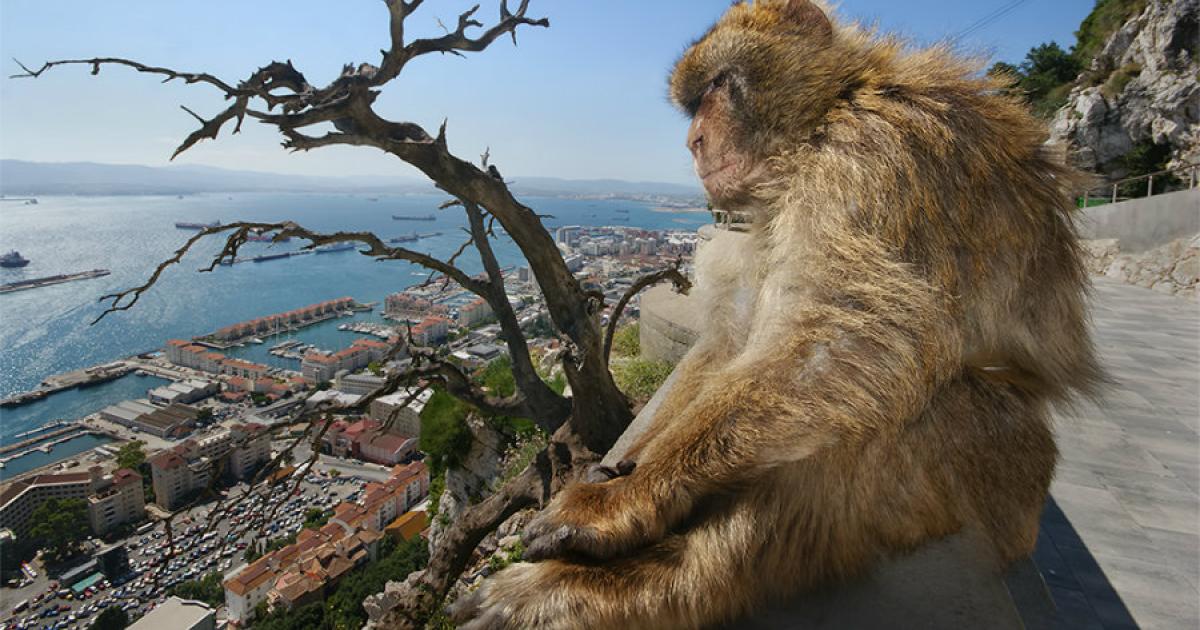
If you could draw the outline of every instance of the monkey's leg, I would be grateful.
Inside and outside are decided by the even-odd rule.
[[[839,444],[852,445],[885,433],[895,433],[922,411],[940,385],[955,375],[961,363],[959,331],[938,291],[905,276],[904,268],[874,260],[857,272],[873,281],[862,283],[865,293],[839,296],[835,303],[784,303],[762,314],[754,342],[735,362],[708,377],[706,386],[679,416],[666,421],[641,452],[637,466],[630,475],[602,483],[577,483],[564,489],[525,531],[529,558],[544,558],[574,552],[597,558],[616,557],[662,538],[691,514],[697,502],[785,464],[802,461]]]

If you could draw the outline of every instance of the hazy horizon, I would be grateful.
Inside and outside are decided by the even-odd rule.
[[[568,179],[613,179],[697,185],[683,142],[687,121],[666,102],[665,78],[678,54],[722,13],[729,0],[591,3],[580,0],[530,3],[530,15],[550,17],[551,28],[521,28],[515,49],[507,38],[468,58],[434,55],[416,60],[380,97],[376,109],[388,119],[413,121],[432,131],[446,118],[450,148],[466,160],[488,151],[502,172]],[[310,1],[244,3],[216,0],[202,6],[134,0],[81,4],[63,12],[58,4],[29,0],[6,0],[0,7],[0,67],[5,77],[21,72],[13,57],[36,69],[45,60],[113,54],[182,70],[207,71],[234,83],[268,61],[291,59],[313,84],[322,85],[337,75],[343,63],[378,62],[379,49],[387,45],[385,6],[377,1],[327,5]],[[220,94],[206,86],[167,82],[123,68],[106,67],[94,78],[86,67],[63,67],[35,79],[0,79],[0,158],[45,162],[84,162],[161,166],[196,123],[179,105],[209,116],[226,106]],[[280,149],[280,137],[271,129],[247,120],[239,136],[228,125],[217,141],[206,140],[179,157],[176,163],[309,176],[420,176],[413,169],[380,152],[362,147],[334,147],[294,155]],[[1093,0],[1067,0],[1046,5],[1023,3],[959,42],[964,51],[1016,63],[1032,45],[1054,40],[1068,48],[1081,19],[1091,10]],[[844,0],[837,14],[905,35],[919,45],[947,39],[1010,3],[948,3],[926,0],[892,3],[881,0]],[[407,24],[411,36],[440,36],[439,20],[450,25],[469,2],[425,3]],[[483,2],[477,17],[488,26],[495,21],[498,2]]]

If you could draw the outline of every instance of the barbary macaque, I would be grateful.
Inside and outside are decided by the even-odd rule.
[[[1047,152],[1045,127],[996,79],[942,47],[914,50],[903,41],[832,20],[830,11],[808,0],[760,0],[736,4],[679,59],[670,80],[670,96],[692,119],[686,142],[713,206],[750,213],[752,230],[740,246],[704,249],[695,262],[707,328],[677,369],[677,382],[628,456],[636,462],[608,480],[566,486],[526,529],[527,560],[504,569],[452,607],[452,614],[468,628],[696,628],[731,621],[773,600],[859,575],[877,561],[965,530],[988,542],[998,571],[1032,551],[1057,456],[1049,407],[1091,392],[1102,377],[1089,337],[1085,306],[1087,277],[1081,264],[1070,193],[1083,180]]]

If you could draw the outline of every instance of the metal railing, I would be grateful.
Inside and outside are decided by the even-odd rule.
[[[1200,163],[1192,163],[1147,174],[1122,179],[1105,185],[1103,197],[1093,195],[1091,190],[1085,191],[1082,200],[1082,208],[1090,207],[1090,200],[1094,198],[1108,199],[1108,203],[1153,196],[1155,177],[1159,178],[1160,183],[1177,173],[1187,172],[1187,187],[1178,189],[1192,189],[1200,185]],[[1146,180],[1146,195],[1120,197],[1119,192],[1124,186]],[[1160,192],[1169,192],[1164,189]],[[1107,194],[1111,189],[1111,195]],[[1167,184],[1168,188],[1172,184]]]

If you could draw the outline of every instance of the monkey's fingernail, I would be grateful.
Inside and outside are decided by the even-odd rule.
[[[593,465],[589,470],[585,480],[590,483],[601,483],[612,479],[618,474],[617,471],[608,466],[598,465]]]

